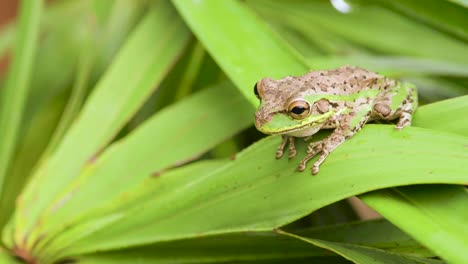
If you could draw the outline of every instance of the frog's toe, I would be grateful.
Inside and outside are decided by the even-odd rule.
[[[305,170],[306,166],[305,164],[301,163],[300,163],[297,168],[297,171],[301,172]]]
[[[283,156],[284,152],[283,150],[277,150],[276,155],[275,154],[276,159],[279,159]]]
[[[405,127],[410,125],[410,120],[408,119],[400,119],[400,120],[395,127],[397,130],[401,130]]]
[[[319,173],[319,166],[314,166],[316,165],[313,166],[311,171],[312,175],[315,175]]]
[[[288,157],[289,159],[293,159],[296,155],[297,153],[295,149],[294,150],[290,150],[289,153]]]

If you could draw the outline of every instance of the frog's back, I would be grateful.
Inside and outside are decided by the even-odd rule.
[[[302,90],[315,90],[316,93],[320,93],[342,95],[352,94],[360,91],[372,89],[384,90],[395,85],[394,81],[376,73],[358,67],[350,66],[343,66],[339,68],[328,70],[312,71],[300,77],[303,83],[309,84],[303,86]]]

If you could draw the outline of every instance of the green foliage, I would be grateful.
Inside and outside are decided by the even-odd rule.
[[[467,193],[464,186],[468,181],[468,83],[467,30],[468,12],[465,1],[430,1],[426,6],[414,1],[351,1],[351,13],[339,13],[328,1],[212,0],[135,1],[117,0],[56,1],[42,8],[42,1],[22,0],[18,21],[0,31],[0,56],[13,55],[8,73],[0,76],[0,226],[1,230],[0,263],[55,263],[70,261],[81,263],[350,263],[468,263]],[[251,87],[260,78],[302,74],[312,69],[330,68],[345,64],[357,65],[417,84],[423,106],[417,109],[412,126],[396,132],[391,125],[370,124],[330,155],[317,176],[295,171],[298,160],[274,159],[279,137],[263,137],[251,128],[257,101]],[[356,219],[347,203],[336,203],[356,195],[385,218],[373,221]],[[305,153],[305,144],[298,144],[299,153]],[[324,219],[319,227],[311,219]],[[337,220],[345,215],[346,222]]]

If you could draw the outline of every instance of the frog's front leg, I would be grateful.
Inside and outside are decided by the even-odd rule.
[[[282,141],[277,150],[276,155],[277,160],[283,156],[285,147],[288,142],[289,142],[289,151],[288,158],[290,159],[295,157],[297,152],[296,151],[295,147],[294,138],[295,137],[291,136],[282,135]]]
[[[306,167],[307,162],[315,156],[320,153],[321,154],[317,161],[313,164],[312,171],[313,176],[318,173],[320,165],[324,162],[328,155],[340,145],[359,131],[367,121],[369,119],[371,112],[369,106],[362,106],[361,108],[348,114],[343,116],[339,122],[338,127],[333,131],[331,135],[321,141],[311,143],[308,148],[307,155],[306,157],[302,159],[298,167],[298,171],[303,171]]]

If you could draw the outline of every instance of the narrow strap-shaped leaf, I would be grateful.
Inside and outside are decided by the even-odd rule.
[[[468,136],[468,124],[467,120],[468,112],[468,95],[437,102],[423,106],[416,110],[413,125],[427,128],[459,134],[464,136]]]
[[[242,263],[245,261],[261,261],[259,260],[278,261],[282,260],[285,263],[296,263],[302,258],[332,255],[325,250],[317,247],[313,247],[294,238],[287,237],[270,232],[262,232],[260,233],[243,233],[229,234],[162,243],[147,246],[116,251],[99,253],[88,256],[78,257],[79,263],[93,263],[96,261],[113,261],[116,263],[129,263],[136,259],[147,261],[143,263],[166,263],[170,259],[171,263]]]
[[[237,233],[203,237],[154,244],[146,246],[114,251],[91,254],[76,258],[81,263],[107,262],[126,263],[137,257],[142,258],[149,263],[163,263],[169,258],[176,263],[185,263],[191,261],[198,263],[218,263],[228,261],[268,260],[272,261],[276,260],[291,263],[295,263],[305,257],[330,256],[330,251],[309,245],[297,239],[271,232],[250,232],[248,233]],[[365,221],[306,229],[298,232],[290,231],[300,236],[341,243],[352,244],[383,249],[388,252],[401,253],[408,253],[420,255],[425,255],[427,251],[419,244],[387,221],[380,219],[379,220]],[[324,263],[316,259],[309,259],[310,263]]]
[[[467,224],[468,214],[467,206],[468,202],[468,195],[464,187],[458,186],[429,185],[431,186],[416,186],[402,187],[391,190],[384,190],[368,193],[360,196],[360,198],[390,221],[413,237],[421,243],[429,248],[439,256],[451,263],[468,263],[468,253],[466,249],[468,248],[468,228]]]
[[[2,248],[0,248],[0,263],[5,264],[20,264],[22,263],[18,260],[17,260],[12,256],[5,250]]]
[[[10,66],[5,86],[0,91],[2,94],[0,104],[0,138],[2,142],[0,146],[0,197],[3,191],[3,183],[10,165],[15,149],[26,101],[31,84],[30,81],[33,62],[37,48],[39,33],[39,28],[43,2],[42,0],[26,0],[21,2],[19,14],[19,24],[14,47],[13,60]]]
[[[338,12],[328,1],[291,1],[286,5],[279,1],[255,0],[247,4],[278,23],[285,23],[302,32],[307,36],[314,37],[318,43],[322,35],[313,36],[316,27],[320,27],[325,34],[332,33],[349,42],[358,44],[361,49],[369,49],[385,54],[395,54],[436,59],[467,64],[468,56],[465,42],[438,31],[408,17],[375,5],[366,4],[353,9],[353,11],[345,14]],[[392,34],[388,34],[388,30],[382,30],[392,28]]]
[[[379,219],[375,220],[363,221],[313,228],[311,228],[300,230],[284,230],[304,237],[336,242],[360,245],[382,249],[390,252],[406,254],[416,254],[422,256],[432,257],[435,255],[413,239],[408,235],[386,220],[384,219]]]
[[[15,234],[16,242],[21,246],[26,246],[22,243],[28,240],[28,235],[31,229],[37,222],[39,215],[56,195],[60,191],[79,173],[83,166],[97,157],[99,153],[127,121],[136,110],[142,105],[153,90],[155,86],[163,77],[186,45],[189,37],[189,33],[169,4],[160,0],[157,5],[149,11],[145,18],[141,21],[117,56],[110,68],[97,85],[77,119],[51,158],[43,162],[20,197],[16,213]],[[42,190],[48,190],[45,195]]]
[[[465,165],[468,155],[464,146],[468,143],[468,138],[414,127],[406,128],[402,131],[396,131],[392,126],[368,125],[363,131],[345,143],[328,157],[317,177],[311,176],[309,172],[294,172],[299,158],[291,161],[286,159],[276,160],[274,156],[275,150],[280,141],[278,137],[269,137],[251,146],[239,155],[229,164],[213,173],[199,176],[190,181],[170,181],[168,188],[185,190],[179,193],[156,195],[139,207],[133,208],[134,213],[109,227],[99,231],[71,247],[70,252],[85,252],[123,247],[219,233],[250,230],[255,231],[268,230],[286,224],[319,208],[353,195],[387,187],[423,183],[443,183],[461,184],[465,182],[468,171]],[[297,153],[305,152],[302,143]],[[387,157],[393,157],[391,165],[387,162]],[[168,181],[166,177],[160,177],[161,182]],[[444,156],[444,162],[440,162],[440,156]]]
[[[334,68],[344,65],[352,65],[362,67],[372,71],[378,72],[386,76],[395,78],[402,77],[409,77],[422,74],[427,75],[455,76],[458,77],[468,77],[468,64],[456,63],[424,58],[416,58],[401,56],[380,56],[358,55],[353,55],[351,56],[316,56],[307,60],[309,64],[321,69]]]
[[[195,0],[173,0],[173,2],[184,19],[218,64],[252,104],[257,105],[258,101],[253,92],[253,86],[260,79],[267,76],[277,78],[293,74],[301,74],[308,70],[308,67],[297,53],[280,38],[274,34],[270,28],[239,1],[229,0],[220,1],[216,0],[199,1]]]
[[[332,251],[355,263],[370,264],[391,264],[395,263],[408,264],[420,264],[425,263],[429,264],[434,263],[431,259],[426,260],[421,258],[417,260],[410,256],[388,252],[380,249],[358,245],[353,244],[332,242],[328,241],[305,237],[279,230],[278,233],[293,237],[316,246]]]
[[[376,1],[376,3],[411,17],[415,18],[415,20],[419,19],[431,25],[435,28],[448,32],[468,41],[468,14],[467,10],[459,6],[448,1],[428,1],[424,4],[422,4],[417,0],[407,0],[402,2],[388,1]]]
[[[111,146],[91,164],[87,165],[79,176],[67,186],[59,196],[55,198],[42,215],[39,221],[41,225],[36,226],[31,235],[31,239],[40,238],[40,244],[34,246],[34,250],[41,251],[41,245],[58,236],[67,237],[54,244],[63,247],[85,235],[95,221],[116,214],[124,217],[130,209],[136,207],[164,191],[172,191],[161,177],[170,181],[181,178],[174,175],[164,175],[167,169],[184,163],[193,159],[251,124],[252,109],[243,96],[230,85],[223,85],[210,88],[165,109],[155,115],[129,135]],[[202,171],[188,168],[182,171],[190,179],[212,172],[213,166]],[[73,226],[81,224],[87,219],[87,228],[77,229],[74,235],[67,234]],[[52,250],[52,246],[48,244],[46,250]],[[236,111],[226,111],[226,109],[236,109]],[[144,199],[139,197],[147,195]]]

